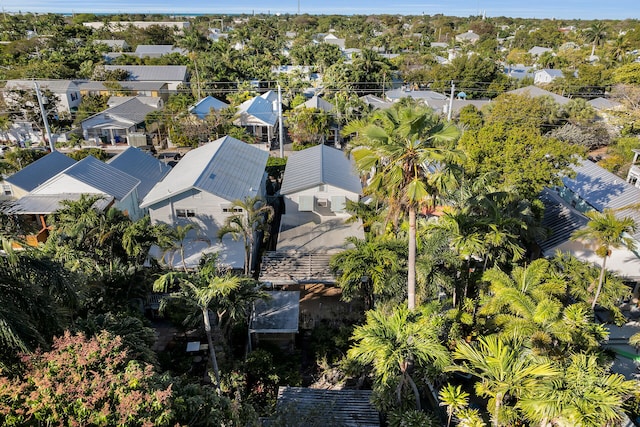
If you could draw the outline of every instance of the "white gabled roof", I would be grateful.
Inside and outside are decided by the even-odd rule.
[[[290,194],[322,184],[326,184],[358,194],[362,193],[362,185],[352,161],[346,157],[342,151],[321,144],[316,146],[292,153],[288,159],[283,178],[283,182],[280,193],[284,195]]]
[[[163,180],[156,185],[147,195],[142,202],[141,207],[147,207],[194,188],[217,196],[229,201],[239,200],[257,195],[263,179],[266,164],[269,154],[261,149],[229,136],[225,136],[213,142],[208,143],[194,150],[189,151]]]

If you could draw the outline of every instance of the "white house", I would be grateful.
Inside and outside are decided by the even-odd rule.
[[[188,152],[162,181],[155,185],[143,200],[141,208],[148,208],[152,223],[164,223],[172,226],[194,223],[198,228],[198,234],[207,238],[212,243],[217,242],[217,232],[224,224],[226,218],[234,214],[231,206],[234,201],[257,196],[265,197],[266,191],[266,177],[265,168],[269,154],[255,146],[227,136]],[[237,268],[242,268],[244,261],[244,244],[228,237],[223,240],[225,262]],[[193,256],[199,258],[194,246]],[[200,252],[205,248],[199,247]]]
[[[272,90],[244,102],[238,108],[237,117],[234,121],[234,125],[245,127],[252,134],[258,138],[263,142],[272,142],[276,137],[276,132],[278,121],[277,96]]]
[[[101,161],[92,156],[88,156],[59,173],[33,190],[24,198],[34,196],[54,196],[62,200],[67,199],[66,194],[89,194],[102,196],[106,199],[112,199],[114,207],[124,212],[134,221],[144,216],[139,206],[137,189],[140,184],[140,180]]]
[[[546,84],[551,82],[558,78],[563,78],[564,76],[563,71],[556,69],[542,69],[534,72],[534,84]]]
[[[19,171],[6,178],[2,184],[2,198],[11,198],[18,199],[24,196],[54,176],[76,163],[76,161],[65,155],[59,152],[54,151],[28,165]]]
[[[41,91],[47,90],[57,97],[59,113],[76,111],[81,101],[81,96],[80,91],[75,82],[68,80],[37,80]],[[11,91],[27,91],[31,92],[35,91],[34,80],[8,80],[4,90],[4,94],[5,100],[9,103],[13,102],[11,95]]]

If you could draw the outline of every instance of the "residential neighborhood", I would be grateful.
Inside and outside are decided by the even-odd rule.
[[[0,181],[0,425],[206,426],[555,426],[630,427],[640,425],[640,23],[637,19],[554,19],[503,16],[479,10],[469,16],[382,14],[345,15],[296,13],[206,14],[128,14],[4,12],[0,25]]]

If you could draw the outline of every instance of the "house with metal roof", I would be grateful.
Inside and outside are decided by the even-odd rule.
[[[99,160],[92,156],[89,156],[75,163],[31,191],[28,196],[23,197],[23,199],[33,196],[44,196],[57,197],[61,200],[65,200],[67,194],[85,194],[100,195],[107,199],[113,198],[113,207],[126,213],[133,221],[142,217],[143,213],[139,206],[137,190],[140,183],[140,180],[114,167]]]
[[[182,48],[176,47],[172,45],[138,45],[133,55],[143,58],[147,57],[152,58],[158,58],[162,56],[171,54],[176,53],[182,55],[187,55],[187,50]]]
[[[58,113],[67,112],[67,113],[76,111],[81,101],[81,96],[80,91],[75,82],[71,80],[37,80],[38,84],[42,92],[50,91],[57,99],[57,109]],[[8,104],[19,102],[20,96],[11,96],[16,91],[27,91],[31,93],[35,92],[35,80],[8,80],[4,88],[3,95]]]
[[[284,199],[285,213],[281,218],[280,231],[277,244],[277,251],[290,251],[331,253],[343,250],[346,236],[365,237],[361,224],[345,222],[351,215],[345,211],[346,200],[359,201],[362,194],[362,184],[353,162],[340,150],[324,145],[318,145],[307,149],[291,153],[286,165],[280,192]]]
[[[291,422],[297,425],[325,425],[349,427],[377,427],[381,426],[380,415],[372,403],[372,390],[358,390],[346,389],[336,390],[281,386],[278,391],[275,417],[286,417],[279,421],[284,424]]]
[[[533,57],[538,57],[547,52],[553,52],[553,49],[543,47],[539,46],[533,46],[527,53]]]
[[[196,235],[208,239],[211,244],[217,242],[217,232],[224,224],[226,218],[236,213],[231,207],[234,201],[257,196],[266,197],[266,177],[265,168],[269,154],[256,146],[227,136],[188,152],[169,173],[146,195],[140,207],[148,208],[152,223],[162,223],[173,226],[191,223],[197,226],[198,232],[189,237],[195,243],[189,247],[190,264],[196,265],[203,250],[221,250],[222,261],[236,268],[243,268],[244,260],[244,247],[242,242],[232,240],[230,236],[225,237],[219,245],[211,247],[202,245],[202,239],[198,245]]]
[[[477,34],[471,30],[469,30],[465,33],[459,34],[455,36],[455,40],[459,42],[465,42],[474,44],[480,39],[480,35]]]
[[[446,95],[436,92],[429,90],[423,90],[415,89],[409,86],[402,86],[402,87],[385,92],[385,95],[387,99],[392,102],[396,102],[403,98],[407,97],[412,98],[416,100],[428,101],[435,100],[447,100],[448,98]]]
[[[107,46],[114,52],[122,52],[127,51],[130,47],[125,40],[121,39],[100,39],[92,41],[94,45],[103,44]]]
[[[127,81],[117,82],[116,87],[112,86],[107,87],[103,81],[75,81],[78,87],[82,96],[89,95],[114,96],[118,93],[124,93],[130,96],[156,97],[161,98],[166,101],[168,97],[168,87],[166,82],[149,82]]]
[[[211,110],[218,111],[228,107],[230,105],[211,96],[207,96],[196,103],[196,104],[189,108],[189,112],[194,115],[203,121],[211,112]]]
[[[556,79],[560,78],[564,78],[564,74],[562,70],[556,69],[542,69],[534,72],[534,84],[547,84],[552,82]]]
[[[138,144],[139,134],[145,132],[145,118],[149,113],[157,110],[162,104],[162,98],[140,97],[113,97],[108,101],[109,108],[86,119],[81,122],[81,126],[84,140],[93,140],[97,142],[107,142],[114,144],[121,142],[126,142],[130,145],[147,145],[145,137],[144,144]]]
[[[139,205],[144,198],[158,182],[159,182],[171,171],[171,167],[147,153],[135,147],[128,147],[128,148],[106,162],[107,164],[140,180],[137,192]]]
[[[5,179],[2,184],[3,194],[4,198],[9,198],[18,199],[24,196],[54,176],[76,163],[76,161],[60,152],[55,151],[44,156],[15,173]]]
[[[552,232],[547,239],[539,243],[544,255],[551,256],[557,250],[570,253],[581,260],[592,262],[599,265],[603,259],[595,253],[595,248],[584,242],[570,240],[572,232],[585,226],[588,220],[583,214],[591,210],[602,212],[606,209],[613,209],[617,218],[630,217],[640,225],[640,211],[631,207],[640,201],[640,189],[628,183],[623,179],[587,159],[572,168],[576,173],[575,178],[563,177],[564,186],[542,193],[542,200],[546,207],[543,222]],[[613,250],[607,261],[607,268],[628,279],[640,280],[640,258],[636,252],[622,248]],[[640,230],[630,236],[640,244]]]
[[[532,85],[506,92],[511,94],[524,95],[535,98],[541,96],[548,96],[552,98],[560,105],[564,105],[570,101],[570,99],[566,97],[558,95],[552,92],[543,89],[533,85]]]
[[[245,128],[253,135],[257,137],[261,142],[270,143],[277,137],[278,114],[277,101],[273,98],[278,96],[271,90],[262,95],[243,102],[238,108],[237,113],[237,117],[234,121],[234,124]]]
[[[331,112],[335,110],[335,106],[329,102],[318,96],[314,95],[311,99],[295,107],[296,108],[313,108],[327,112]]]
[[[123,70],[129,72],[129,80],[144,82],[167,82],[168,90],[173,92],[177,91],[179,85],[189,83],[187,66],[175,65],[148,66],[144,65],[104,65],[105,71]]]

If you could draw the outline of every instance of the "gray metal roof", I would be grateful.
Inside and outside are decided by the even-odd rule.
[[[335,110],[335,106],[329,102],[315,95],[313,97],[304,103],[297,106],[296,108],[300,108],[304,107],[309,108],[313,108],[328,112]]]
[[[173,53],[178,53],[185,56],[188,52],[184,49],[176,47],[172,45],[138,45],[135,50],[135,54],[139,56],[150,55],[165,55]]]
[[[547,238],[538,242],[542,252],[546,255],[552,255],[545,252],[552,250],[570,239],[573,232],[585,226],[588,222],[588,218],[578,211],[572,208],[557,194],[552,190],[545,188],[542,192],[540,198],[544,205],[545,209],[543,219],[541,225],[549,230]]]
[[[405,88],[398,88],[386,92],[387,99],[392,100],[396,100],[407,97],[415,99],[430,100],[445,100],[449,98],[445,95],[434,91],[428,90],[408,90]]]
[[[238,113],[241,117],[240,120],[235,120],[243,125],[243,116],[247,115],[252,117],[263,123],[266,126],[275,126],[278,120],[277,112],[274,109],[272,102],[260,96],[259,96],[242,103],[238,108]]]
[[[99,160],[92,156],[88,156],[67,169],[60,173],[74,178],[108,195],[112,196],[117,200],[122,200],[134,190],[139,184],[140,180],[118,169]]]
[[[521,88],[509,91],[507,93],[522,95],[526,95],[531,97],[548,96],[552,97],[558,104],[563,105],[569,102],[570,99],[556,94],[552,92],[542,89],[536,86],[531,85],[526,87]]]
[[[35,89],[34,82],[37,81],[40,88],[43,89],[47,89],[54,93],[65,93],[70,90],[77,91],[78,89],[75,83],[70,80],[8,80],[4,89],[10,90],[10,89],[33,90]]]
[[[301,151],[294,152],[289,156],[285,170],[280,194],[290,194],[322,184],[327,184],[356,193],[362,193],[362,185],[353,163],[342,151],[321,144]]]
[[[193,188],[219,196],[229,201],[240,200],[258,194],[265,172],[266,164],[269,154],[261,149],[231,137],[226,136],[187,153],[166,177],[149,192],[140,207],[146,207]]]
[[[329,426],[354,427],[380,427],[380,415],[371,402],[372,396],[372,390],[354,390],[348,389],[336,390],[281,386],[278,391],[277,410],[294,415],[299,413],[302,420],[306,416],[311,416],[318,421],[322,420],[323,424]]]
[[[144,198],[155,185],[159,182],[171,171],[171,167],[159,160],[135,147],[130,147],[112,158],[107,162],[109,165],[134,177],[140,180],[140,184],[138,187],[138,197],[140,201]]]
[[[251,316],[249,328],[249,333],[297,333],[299,317],[300,291],[268,291],[269,297],[270,298],[256,301]]]
[[[190,113],[195,115],[201,119],[205,119],[211,112],[211,108],[216,111],[229,107],[230,105],[211,96],[208,96],[202,99],[191,108],[189,110]]]
[[[88,122],[96,117],[103,115],[107,118],[119,123],[130,123],[125,128],[129,127],[133,124],[143,123],[148,113],[149,113],[158,109],[141,101],[136,97],[131,98],[102,112],[83,120],[83,123]]]
[[[50,214],[59,210],[61,206],[61,202],[67,200],[75,201],[79,200],[82,194],[76,193],[62,193],[58,194],[42,194],[27,195],[17,200],[4,203],[1,208],[4,213],[10,215],[46,214]],[[110,196],[97,200],[94,206],[97,210],[104,210],[113,202],[114,198]]]
[[[622,104],[618,102],[607,99],[602,97],[599,97],[588,101],[588,103],[592,105],[595,109],[600,110],[608,110],[617,108],[622,107]]]
[[[130,80],[147,81],[186,81],[187,77],[187,67],[178,65],[149,66],[137,65],[105,65],[105,71],[111,71],[120,69],[130,72]]]
[[[14,186],[29,192],[59,173],[76,163],[76,161],[65,155],[59,152],[54,151],[28,165],[24,168],[5,179],[8,182]]]
[[[605,209],[621,209],[615,213],[618,218],[629,216],[634,219],[636,224],[640,225],[640,211],[636,209],[622,209],[624,207],[640,203],[640,189],[628,183],[622,178],[610,172],[588,160],[584,160],[581,164],[573,167],[577,174],[575,178],[563,178],[564,185],[586,202],[601,213]],[[640,240],[640,230],[633,236],[636,240]]]
[[[161,90],[167,83],[160,81],[141,82],[137,81],[120,81],[122,82],[117,82],[123,90],[133,90],[146,91]],[[80,90],[94,91],[111,90],[106,87],[102,81],[76,81],[76,84]]]

